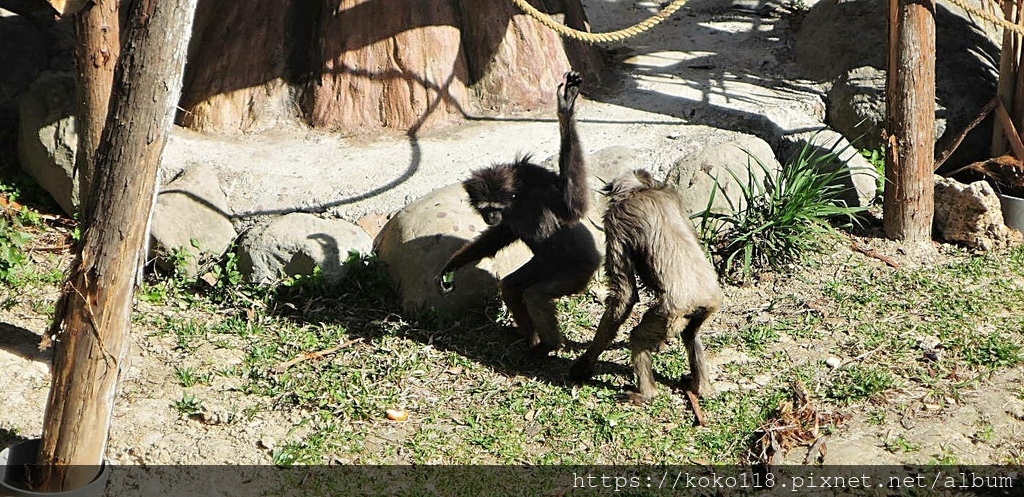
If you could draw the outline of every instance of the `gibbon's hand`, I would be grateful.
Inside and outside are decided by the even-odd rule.
[[[454,290],[454,284],[453,280],[454,272],[443,272],[437,274],[434,279],[435,284],[441,294],[446,295],[450,293]]]
[[[570,71],[564,74],[565,81],[559,84],[556,91],[558,103],[558,111],[563,114],[573,111],[575,100],[579,93],[582,82],[582,77],[578,72]]]

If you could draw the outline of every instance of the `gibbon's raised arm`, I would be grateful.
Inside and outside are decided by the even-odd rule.
[[[561,138],[559,160],[560,186],[564,211],[558,214],[566,220],[573,221],[581,219],[588,209],[590,194],[587,182],[587,170],[576,127],[574,105],[579,92],[579,87],[583,79],[577,72],[570,72],[565,75],[566,81],[558,87],[558,114]]]

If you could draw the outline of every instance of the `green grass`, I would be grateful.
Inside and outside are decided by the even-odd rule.
[[[717,180],[705,210],[692,216],[698,220],[701,238],[719,263],[719,270],[724,275],[747,279],[756,272],[766,269],[780,271],[791,270],[790,266],[804,261],[808,256],[835,241],[838,233],[832,224],[833,220],[849,222],[865,208],[846,206],[841,199],[848,189],[837,182],[844,168],[836,166],[841,150],[820,151],[813,138],[792,158],[783,164],[780,171],[776,171],[752,155],[748,159],[746,181],[730,168],[729,173],[739,186],[740,198],[736,199],[726,196],[728,207],[724,212],[713,209],[717,194],[726,192]]]
[[[1024,249],[975,255],[954,251],[945,263],[929,267],[892,270],[858,254],[810,254],[803,274],[745,288],[726,287],[726,305],[706,327],[702,336],[710,358],[721,361],[714,370],[717,394],[701,401],[709,426],[694,428],[687,398],[671,387],[690,370],[682,343],[672,342],[654,358],[660,393],[648,406],[618,404],[616,395],[633,382],[625,331],[599,361],[594,379],[580,386],[564,381],[569,365],[590,341],[604,306],[591,292],[559,301],[560,321],[572,345],[539,365],[524,359],[525,345],[504,331],[508,319],[495,299],[485,309],[447,317],[425,313],[415,316],[402,312],[380,261],[363,257],[344,281],[329,287],[319,277],[287,281],[274,288],[253,288],[237,282],[237,268],[230,257],[218,262],[214,285],[181,277],[149,281],[141,292],[134,324],[140,342],[158,344],[174,370],[167,380],[175,386],[166,407],[192,424],[219,412],[218,397],[230,395],[253,401],[232,410],[235,421],[259,410],[288,412],[295,431],[267,451],[267,459],[280,466],[327,463],[364,464],[576,464],[643,463],[666,464],[747,462],[753,434],[779,413],[780,402],[791,397],[793,381],[803,382],[819,410],[839,410],[881,432],[878,445],[911,461],[950,461],[949,452],[884,435],[886,428],[898,425],[903,407],[919,401],[944,406],[943,398],[966,399],[988,375],[1024,365],[1020,343],[1024,343]],[[996,448],[1001,436],[987,424],[971,428],[972,441]],[[389,408],[409,412],[407,422],[387,420]],[[832,370],[822,363],[830,355],[844,360],[844,366]],[[237,361],[216,362],[228,351]],[[1024,396],[1019,387],[1007,396]],[[37,279],[35,286],[56,285]]]

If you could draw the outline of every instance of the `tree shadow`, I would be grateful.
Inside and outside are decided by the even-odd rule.
[[[41,351],[37,348],[40,342],[41,336],[27,329],[7,323],[0,322],[0,348],[28,360],[49,363],[52,358],[52,350]]]

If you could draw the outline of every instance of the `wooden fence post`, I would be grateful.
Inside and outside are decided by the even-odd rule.
[[[934,185],[933,181],[935,132],[935,43],[934,2],[929,0],[889,0],[889,56],[886,87],[887,115],[886,182],[884,193],[884,230],[889,239],[913,241],[930,240],[934,213]]]

